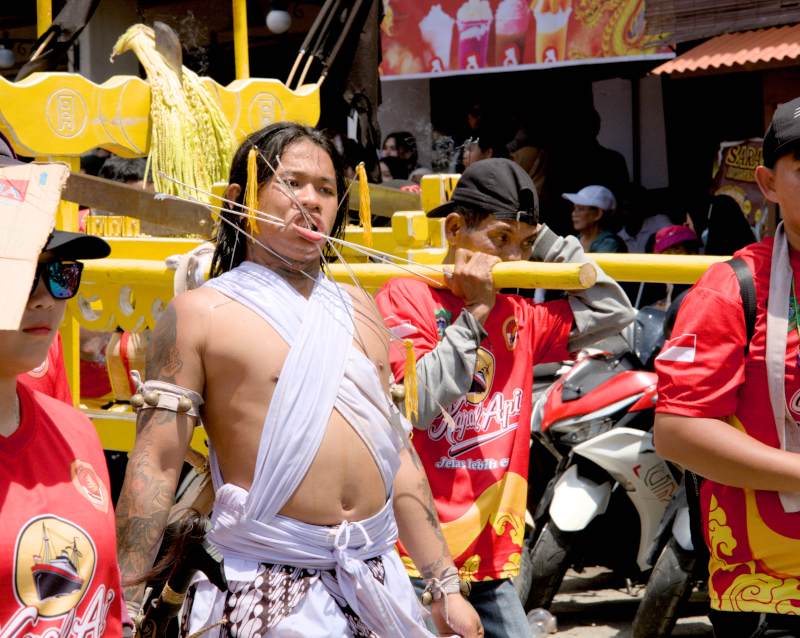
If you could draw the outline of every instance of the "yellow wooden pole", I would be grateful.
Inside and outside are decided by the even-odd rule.
[[[37,0],[37,37],[41,36],[50,26],[52,22],[52,0]]]
[[[236,79],[246,79],[250,77],[249,64],[248,37],[247,12],[247,7],[246,0],[233,0],[233,20],[234,42],[235,70]]]
[[[596,272],[593,266],[587,263],[546,263],[522,261],[498,263],[493,270],[494,283],[497,288],[512,288],[584,289],[591,287],[596,282]],[[409,277],[444,286],[444,265],[430,266],[415,265],[401,266],[385,264],[361,263],[347,266],[340,264],[331,264],[330,271],[336,281],[351,283],[354,276],[363,287],[370,289],[378,288],[392,278],[401,277]]]
[[[78,322],[71,313],[66,313],[60,329],[62,338],[64,362],[74,406],[79,405],[80,399],[80,327]],[[56,215],[56,228],[60,230],[78,231],[78,205],[61,199]],[[77,173],[80,169],[80,159],[76,157],[55,157],[51,160],[67,163],[71,171]]]
[[[610,276],[618,281],[627,282],[668,283],[692,284],[713,264],[730,258],[723,256],[675,255],[602,253],[588,254]]]

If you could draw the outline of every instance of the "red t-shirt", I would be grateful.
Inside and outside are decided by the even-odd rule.
[[[18,381],[30,388],[60,400],[69,405],[73,403],[64,363],[61,333],[57,332],[56,337],[50,347],[46,358],[40,365],[28,372],[18,376]]]
[[[659,379],[657,412],[693,417],[720,418],[765,444],[780,447],[769,398],[765,363],[766,315],[772,247],[772,238],[742,249],[737,255],[745,260],[754,275],[757,300],[757,319],[748,357],[744,358],[746,331],[738,282],[731,268],[724,264],[713,265],[686,296],[672,332],[673,338],[667,343],[656,361]],[[707,544],[711,551],[709,592],[712,608],[725,611],[749,611],[763,613],[798,613],[800,606],[800,513],[784,513],[777,492],[740,489],[705,480],[701,492],[701,507]],[[787,402],[793,417],[800,422],[800,374],[798,370],[798,338],[794,314],[791,310],[787,340],[785,385]],[[795,281],[800,282],[800,255],[792,250],[791,261]]]
[[[456,426],[452,431],[441,416],[436,418],[427,431],[415,431],[413,442],[426,470],[445,537],[462,577],[472,580],[510,578],[518,573],[525,525],[533,364],[561,360],[568,356],[567,341],[574,317],[567,301],[535,304],[519,296],[499,294],[484,327],[488,335],[479,348],[473,390],[447,408]],[[433,289],[422,282],[409,279],[395,279],[386,284],[375,298],[389,328],[410,323],[417,331],[410,336],[418,359],[437,347],[446,327],[459,317],[464,302],[448,291]],[[390,356],[394,377],[399,380],[403,377],[405,354],[401,344],[393,343]],[[418,575],[409,558],[401,551],[411,574]]]
[[[88,419],[70,406],[18,383],[21,419],[19,428],[7,438],[0,437],[0,546],[3,550],[0,560],[0,634],[6,638],[38,637],[111,638],[121,636],[121,603],[120,576],[116,558],[115,523],[104,456],[97,434]]]

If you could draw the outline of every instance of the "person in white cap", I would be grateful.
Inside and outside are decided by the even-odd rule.
[[[576,193],[564,193],[561,197],[573,203],[572,219],[573,227],[578,235],[584,251],[608,253],[627,252],[627,248],[623,240],[614,233],[606,228],[610,214],[616,209],[616,199],[610,190],[600,185],[588,185]]]

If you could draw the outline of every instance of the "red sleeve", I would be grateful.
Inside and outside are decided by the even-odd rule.
[[[436,321],[437,306],[429,288],[426,284],[414,280],[394,279],[385,284],[375,297],[377,305],[387,327],[393,335],[390,346],[390,362],[395,380],[399,382],[403,378],[406,358],[402,340],[407,339],[412,340],[416,359],[433,350],[438,345],[439,339]]]
[[[731,268],[723,264],[713,265],[687,294],[682,304],[669,340],[664,346],[655,363],[658,376],[658,402],[655,411],[691,417],[722,418],[735,413],[737,405],[737,391],[744,379],[744,348],[746,340],[743,311],[738,283]]]
[[[50,367],[47,375],[51,377],[53,392],[51,396],[69,405],[73,405],[72,397],[69,385],[64,362],[62,338],[59,331],[50,349],[48,355],[50,359]]]
[[[532,341],[532,355],[534,364],[562,361],[570,357],[568,349],[568,339],[573,323],[573,315],[567,299],[543,303],[534,303],[526,302],[529,306],[529,316],[532,323],[531,337]]]
[[[32,371],[18,375],[17,380],[27,387],[59,400],[71,406],[73,403],[64,365],[61,335],[58,332],[48,351],[46,362]]]

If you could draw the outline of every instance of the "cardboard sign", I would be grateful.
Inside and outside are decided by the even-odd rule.
[[[68,166],[60,164],[10,164],[0,166],[0,283],[3,293],[3,302],[0,306],[0,330],[18,330],[29,297],[38,258],[55,224],[55,216],[62,190],[69,172]]]

